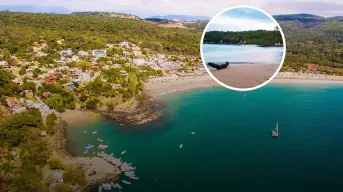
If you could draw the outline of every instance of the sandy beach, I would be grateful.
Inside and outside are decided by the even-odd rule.
[[[76,123],[76,122],[79,123],[85,122],[83,123],[89,123],[97,120],[102,117],[101,116],[100,114],[90,111],[78,110],[66,110],[66,111],[62,113],[58,113],[58,116],[62,118],[65,122],[69,124]]]
[[[216,87],[221,86],[212,79],[209,75],[199,77],[190,79],[180,79],[171,81],[155,83],[147,83],[145,87],[145,91],[150,95],[154,97],[157,97],[175,92],[190,91],[194,89],[209,87]],[[281,72],[268,84],[300,85],[343,85],[343,77],[341,76],[320,75],[312,74],[299,73],[285,72]]]
[[[211,73],[221,82],[231,87],[238,88],[251,88],[259,85],[263,83],[269,79],[275,72],[277,69],[279,65],[265,64],[233,64],[235,65],[230,65],[228,68],[220,70],[211,70]]]

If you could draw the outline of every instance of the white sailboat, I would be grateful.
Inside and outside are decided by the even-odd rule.
[[[274,130],[272,130],[272,136],[274,137],[278,137],[279,136],[278,127],[278,121]]]

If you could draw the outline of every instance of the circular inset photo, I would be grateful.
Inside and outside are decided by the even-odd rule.
[[[207,71],[213,79],[223,86],[233,90],[244,91],[254,90],[265,85],[275,77],[281,68],[286,54],[286,42],[281,28],[275,19],[271,15],[260,9],[248,6],[238,6],[229,8],[217,14],[210,20],[205,29],[202,36],[200,48],[202,60]]]

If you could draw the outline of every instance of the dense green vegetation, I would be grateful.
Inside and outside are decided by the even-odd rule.
[[[141,20],[141,18],[138,18],[140,17],[134,15],[121,13],[111,12],[100,12],[94,11],[96,12],[74,12],[70,14],[76,15],[91,16],[111,17],[118,17],[132,19]]]
[[[49,84],[43,83],[41,87],[39,87],[39,91],[41,96],[43,92],[50,92],[51,94],[48,98],[44,99],[44,103],[50,107],[51,108],[56,110],[60,112],[64,112],[66,108],[67,109],[75,109],[76,105],[75,101],[74,94],[71,92],[66,91],[60,84]]]
[[[288,15],[276,16],[276,19],[281,20],[280,24],[285,35],[287,44],[287,49],[286,62],[289,59],[295,60],[298,62],[290,62],[289,60],[288,64],[292,63],[293,69],[295,64],[298,63],[306,64],[313,63],[336,68],[343,68],[343,56],[342,52],[343,40],[343,22],[340,17],[327,18],[311,15],[301,15]],[[301,68],[306,69],[305,65],[298,65],[297,70]]]
[[[2,175],[0,178],[0,191],[37,191],[37,189],[42,189],[42,191],[47,191],[47,188],[43,182],[41,170],[42,166],[45,165],[51,154],[51,150],[47,141],[40,135],[42,131],[46,129],[43,123],[42,117],[38,109],[33,109],[32,111],[24,112],[13,115],[13,117],[7,121],[0,124],[0,149],[4,150],[9,149],[14,150],[15,154],[3,151],[0,155],[0,171]]]
[[[206,32],[204,38],[204,43],[216,43],[235,44],[243,43],[246,44],[252,44],[266,46],[273,46],[278,43],[282,43],[282,37],[280,32],[276,30],[277,31],[256,30],[258,31],[246,31],[236,32],[226,31],[228,32],[220,31],[214,31]]]
[[[0,69],[0,97],[7,96],[13,96],[19,93],[21,89],[20,90],[20,86],[12,82],[12,80],[16,77],[11,73]]]
[[[0,48],[7,48],[12,54],[16,54],[21,57],[27,57],[26,53],[30,48],[33,42],[38,42],[42,36],[47,42],[49,46],[48,53],[53,55],[53,49],[72,48],[76,51],[81,50],[86,50],[98,48],[104,48],[107,43],[117,43],[124,40],[132,42],[144,48],[148,48],[155,51],[162,52],[166,52],[178,54],[198,54],[198,41],[202,31],[187,30],[185,29],[169,29],[157,27],[143,21],[106,17],[97,17],[73,15],[34,14],[30,13],[18,13],[0,12]],[[57,41],[63,38],[65,40],[63,45],[59,45]]]

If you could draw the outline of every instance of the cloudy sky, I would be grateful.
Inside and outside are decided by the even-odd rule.
[[[242,4],[254,6],[265,10],[271,14],[307,13],[316,14],[323,16],[333,16],[342,15],[343,6],[343,2],[337,4],[338,0],[286,0],[288,1],[280,0],[9,0],[0,0],[0,6],[13,5],[25,6],[26,5],[53,6],[63,7],[71,11],[114,11],[132,13],[144,17],[155,15],[182,14],[187,15],[213,16],[218,12],[230,6],[242,5]]]
[[[235,8],[227,11],[217,16],[212,19],[207,31],[241,31],[258,30],[262,29],[263,30],[274,30],[276,26],[275,22],[262,12],[251,8]]]

